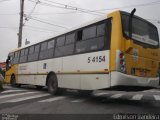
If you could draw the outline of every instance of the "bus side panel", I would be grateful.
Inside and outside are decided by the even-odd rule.
[[[58,77],[58,81],[59,87],[64,88],[78,89],[87,90],[92,90],[99,89],[108,88],[110,87],[110,83],[109,74],[59,74],[57,75]]]
[[[86,90],[93,90],[97,89],[110,88],[110,83],[109,74],[96,74],[92,75],[90,74],[86,74],[82,76],[81,77],[81,89]]]
[[[35,83],[36,85],[40,85],[45,86],[46,84],[46,82],[47,74],[52,71],[56,73],[60,73],[58,72],[62,71],[62,58],[53,58],[55,59],[51,59],[39,61],[37,62],[38,64],[37,70],[38,68],[37,72],[38,71],[37,75],[38,73],[38,76],[36,76],[36,80]]]
[[[84,71],[89,72],[89,71],[92,72],[98,72],[106,70],[106,69],[109,70],[109,50],[107,50],[103,51],[96,52],[81,54],[72,56],[64,57],[63,58],[63,72],[69,71],[72,72],[86,72]]]
[[[83,89],[90,90],[97,89],[106,88],[110,87],[109,70],[109,50],[105,50],[107,51],[102,51],[90,53],[83,54],[65,57],[63,57],[63,69],[62,73],[67,73],[59,75],[59,87],[70,88],[75,88],[75,85],[77,88],[75,89]],[[67,74],[69,75],[66,75]]]
[[[18,69],[19,73],[18,78],[19,79],[18,83],[25,84],[30,84],[35,85],[35,77],[37,73],[37,62],[29,62],[31,63],[26,63],[20,64]]]
[[[40,85],[45,86],[46,84],[46,78],[48,73],[52,71],[56,73],[58,79],[58,83],[59,87],[67,88],[80,89],[92,90],[97,89],[106,88],[110,87],[109,70],[109,50],[105,50],[107,51],[102,51],[90,53],[76,55],[51,59],[39,61],[37,62],[33,62],[22,64],[20,64],[19,71],[21,75],[19,78],[19,83],[27,84]]]

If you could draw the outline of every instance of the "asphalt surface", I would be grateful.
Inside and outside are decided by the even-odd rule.
[[[93,114],[116,114],[120,113],[129,114],[151,114],[160,113],[160,89],[153,89],[142,91],[131,92],[119,91],[115,91],[99,90],[95,91],[90,95],[81,95],[75,90],[68,90],[64,93],[61,95],[57,96],[53,96],[48,93],[47,89],[37,90],[36,88],[32,87],[24,86],[20,88],[14,88],[10,86],[4,86],[5,90],[0,93],[0,114],[5,114],[3,113],[12,114]]]

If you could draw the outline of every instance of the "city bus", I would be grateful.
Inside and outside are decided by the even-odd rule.
[[[14,86],[26,85],[34,85],[40,88],[45,86],[51,94],[56,94],[61,89],[76,89],[80,91],[91,91],[101,89],[113,88],[117,86],[126,87],[156,87],[160,86],[160,81],[159,77],[160,73],[160,58],[159,39],[157,27],[148,21],[138,16],[134,15],[135,9],[130,13],[122,11],[115,11],[102,17],[67,31],[66,31],[51,38],[16,50],[9,53],[7,61],[7,69],[5,77],[5,82],[10,84]]]

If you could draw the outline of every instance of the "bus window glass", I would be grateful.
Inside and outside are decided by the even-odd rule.
[[[15,54],[14,58],[17,58],[17,52],[15,52]]]
[[[13,53],[9,53],[10,59],[11,64],[13,64],[14,56],[14,51]]]
[[[35,53],[34,52],[34,46],[31,46],[29,49],[29,54]]]
[[[157,29],[153,24],[149,23],[146,21],[136,16],[133,16],[132,23],[132,39],[140,45],[147,47],[158,47],[159,42],[158,31]],[[129,35],[128,27],[129,23],[129,14],[122,12],[121,13],[122,17],[122,21],[123,31],[124,35],[128,37]],[[143,29],[144,28],[146,29]]]
[[[17,57],[21,56],[20,55],[20,51],[17,52],[18,56]]]
[[[17,52],[15,52],[15,58],[18,58],[19,56],[19,51]]]
[[[40,46],[39,44],[35,46],[35,52],[39,52]]]
[[[133,33],[132,35],[133,39],[134,39],[136,40],[144,43],[149,44],[156,46],[158,45],[158,36],[156,27],[149,25],[148,23],[141,20],[137,18],[133,18],[133,30],[132,28]],[[147,29],[142,29],[145,28]]]
[[[65,44],[69,44],[74,43],[75,39],[75,33],[70,34],[66,35],[66,40]]]
[[[25,54],[25,50],[23,48],[21,51],[21,55],[19,56],[24,56]]]
[[[83,31],[83,35],[82,39],[85,40],[87,39],[96,37],[96,26],[91,26],[93,27],[85,28]]]
[[[101,37],[95,38],[83,41],[77,43],[76,46],[76,53],[80,53],[93,51],[103,49],[104,47],[104,37],[103,36]]]
[[[104,24],[97,25],[97,36],[101,36],[105,34],[105,24],[103,23]]]
[[[72,55],[74,51],[74,44],[68,44],[70,45],[65,45],[63,54],[64,56],[67,55]]]
[[[23,56],[22,53],[22,49],[21,52],[21,56],[19,60],[20,64],[21,63],[27,62],[28,48],[25,49],[23,49]]]
[[[27,49],[26,47],[25,52],[25,53],[23,54],[28,55],[28,47]]]
[[[50,40],[52,41],[48,41],[48,49],[54,48],[55,42],[55,40]]]
[[[56,47],[59,47],[64,45],[65,41],[65,36],[60,36],[62,37],[58,37],[57,40]]]
[[[45,42],[41,44],[41,51],[48,49],[47,48],[47,42]]]
[[[77,41],[81,41],[82,39],[83,32],[84,31],[80,30],[77,32]]]
[[[15,56],[13,60],[13,64],[17,64],[19,61],[19,57],[20,51],[16,51],[18,52],[15,52]]]

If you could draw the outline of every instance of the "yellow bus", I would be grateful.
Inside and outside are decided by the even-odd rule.
[[[16,85],[20,86],[26,84],[35,85],[40,88],[46,86],[47,86],[50,93],[53,94],[57,93],[60,88],[67,88],[81,90],[91,91],[99,89],[130,86],[135,87],[139,86],[142,87],[156,87],[160,86],[159,72],[160,70],[160,57],[159,40],[158,31],[155,25],[149,22],[144,19],[134,15],[135,9],[130,13],[120,11],[116,11],[109,14],[105,16],[65,32],[57,35],[54,37],[37,43],[29,46],[18,49],[9,53],[7,61],[7,69],[5,77],[5,82],[10,84],[14,86]]]

